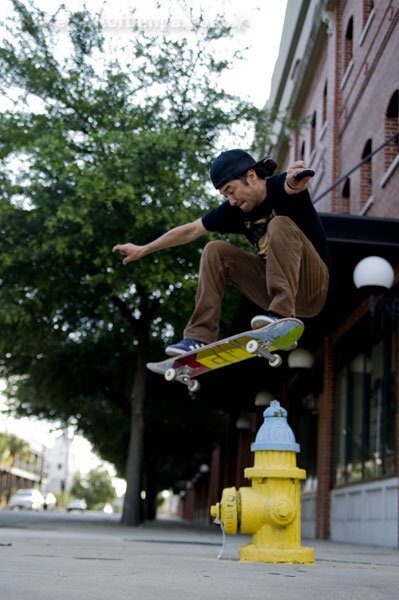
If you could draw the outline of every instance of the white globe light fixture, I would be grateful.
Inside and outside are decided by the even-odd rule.
[[[314,362],[314,358],[311,352],[305,349],[301,348],[297,348],[289,353],[288,358],[288,364],[289,368],[312,369]]]
[[[379,256],[370,256],[361,260],[356,266],[353,273],[353,279],[356,287],[365,291],[370,295],[370,314],[373,317],[378,306],[385,309],[394,316],[399,315],[399,298],[396,294],[379,298],[377,296],[381,295],[391,289],[394,283],[394,271],[390,263],[385,259]]]
[[[392,287],[394,279],[394,271],[390,263],[384,258],[377,256],[370,256],[361,260],[354,269],[353,276],[354,283],[357,288],[369,287],[373,287],[389,289]]]
[[[236,429],[241,430],[249,430],[251,427],[251,423],[248,417],[242,415],[237,419],[236,424]]]

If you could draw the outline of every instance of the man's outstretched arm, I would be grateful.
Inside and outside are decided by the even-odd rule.
[[[201,219],[173,228],[158,238],[147,244],[143,245],[136,245],[131,243],[119,244],[115,245],[112,251],[118,253],[125,258],[121,261],[125,265],[132,261],[136,261],[149,254],[168,248],[186,244],[195,240],[208,233],[202,223]]]

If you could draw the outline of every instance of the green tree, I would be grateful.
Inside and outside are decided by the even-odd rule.
[[[71,494],[79,498],[85,499],[89,508],[95,508],[100,504],[111,503],[115,500],[116,496],[115,488],[113,487],[112,480],[108,472],[104,469],[91,469],[85,478],[78,474],[76,474],[74,478],[71,490]]]
[[[104,37],[99,16],[86,11],[65,12],[68,19],[70,50],[64,57],[59,55],[53,17],[49,17],[28,1],[12,0],[14,15],[6,24],[0,49],[0,86],[15,102],[13,109],[0,113],[0,347],[0,374],[9,380],[8,394],[17,413],[73,422],[104,458],[115,463],[121,476],[126,474],[127,486],[122,522],[133,526],[141,521],[142,461],[147,374],[145,366],[149,356],[159,356],[162,342],[185,321],[192,307],[198,261],[198,244],[191,244],[182,251],[166,251],[123,269],[111,250],[113,244],[129,240],[142,244],[177,224],[195,219],[215,201],[204,184],[219,136],[239,122],[251,122],[256,112],[249,106],[217,89],[217,80],[229,62],[215,58],[218,44],[231,34],[221,20],[207,30],[199,19],[193,27],[195,42],[185,39],[150,38],[135,28],[123,54],[111,54]],[[208,416],[208,452],[218,423]]]
[[[15,464],[17,457],[22,461],[31,459],[31,449],[28,443],[14,434],[0,433],[0,467],[5,470],[8,474],[4,491],[8,499],[11,493],[12,469]]]
[[[0,466],[4,465],[3,464],[3,461],[6,455],[8,445],[7,443],[8,439],[7,438],[7,434],[0,432]]]

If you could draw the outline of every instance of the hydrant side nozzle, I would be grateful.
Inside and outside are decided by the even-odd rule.
[[[239,526],[241,511],[241,501],[240,492],[234,487],[223,489],[222,498],[220,504],[220,519],[223,523],[226,534],[236,534],[239,530]]]
[[[210,511],[211,516],[216,519],[220,519],[220,504],[219,502],[214,505],[211,506]]]

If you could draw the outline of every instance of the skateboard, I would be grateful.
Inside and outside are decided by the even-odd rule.
[[[190,392],[194,393],[199,390],[200,384],[196,378],[202,374],[258,356],[267,359],[271,367],[279,367],[282,362],[281,355],[275,354],[275,350],[289,350],[295,347],[304,330],[304,324],[297,318],[284,318],[258,329],[247,331],[207,345],[195,350],[159,362],[146,364],[148,369],[165,377],[166,381],[177,381],[185,384]]]

